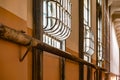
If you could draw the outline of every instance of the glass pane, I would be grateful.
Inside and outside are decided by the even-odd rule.
[[[89,61],[89,57],[85,55],[84,54],[84,59],[85,61]]]
[[[44,34],[43,37],[43,42],[48,44],[52,46],[60,49],[60,42],[56,40],[51,37],[47,36],[49,35]]]
[[[44,28],[47,24],[47,18],[46,20],[47,16],[47,5],[45,0],[43,3],[43,26]]]
[[[85,29],[84,33],[85,32],[84,34],[85,36],[84,43],[84,50],[87,54],[92,55],[94,52],[94,38],[93,33],[89,30],[91,28]],[[88,26],[84,27],[87,28],[87,27]]]
[[[88,11],[89,13],[89,17],[88,24],[89,22],[88,26],[91,26],[91,17],[90,10]]]
[[[87,8],[87,0],[84,0],[84,7]]]
[[[61,7],[60,9],[60,21],[64,20],[63,19],[63,11]]]
[[[85,54],[84,56],[84,60],[90,62],[91,62],[91,57],[89,55]]]
[[[84,19],[87,23],[83,23],[87,25],[88,22],[88,17],[87,12],[88,14],[87,8],[84,8]]]

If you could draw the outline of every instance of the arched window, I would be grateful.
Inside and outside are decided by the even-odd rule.
[[[52,46],[57,48],[61,48],[61,42],[65,41],[65,38],[66,40],[69,36],[71,32],[71,1],[69,0],[43,0],[43,30],[44,28],[43,42],[44,42]]]

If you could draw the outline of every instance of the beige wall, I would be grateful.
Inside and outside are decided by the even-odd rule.
[[[115,74],[119,74],[119,46],[117,41],[116,32],[115,34],[114,24],[112,24],[111,26],[111,30],[110,43],[111,43],[110,46],[111,44],[110,49],[110,71]]]
[[[0,6],[11,12],[16,15],[25,20],[27,20],[27,0],[0,0]]]
[[[27,27],[32,28],[32,0],[0,0],[0,7],[1,7],[9,11],[20,18],[28,22],[25,23],[27,23]]]
[[[33,27],[33,23],[32,25],[33,21],[32,17],[33,18],[32,16],[33,14],[32,13],[32,8],[33,10],[32,6],[32,2],[33,4],[32,0],[27,0],[27,25],[31,30]]]

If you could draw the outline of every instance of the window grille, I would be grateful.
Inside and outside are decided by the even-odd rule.
[[[89,29],[90,27],[85,27],[84,34],[85,35],[84,38],[84,49],[86,50],[84,50],[87,54],[92,55],[94,52],[94,36],[92,32],[91,33],[91,29]],[[88,29],[87,29],[87,28],[88,28]]]
[[[86,56],[85,58],[86,54],[88,57],[89,58],[90,58],[90,57],[94,52],[94,37],[93,33],[91,29],[91,23],[90,10],[91,10],[90,7],[90,0],[84,0],[84,53],[85,53],[84,59],[87,58]],[[90,61],[91,60],[89,60],[89,61]]]
[[[90,62],[91,62],[91,56],[86,54],[84,56],[84,60]]]
[[[99,19],[98,22],[98,65],[102,67],[103,55],[103,48],[102,35],[102,22],[101,21],[103,20]]]
[[[44,31],[43,42],[44,42],[55,47],[57,46],[58,49],[60,46],[60,42],[63,41],[69,37],[71,32],[71,1],[69,0],[44,0],[43,3],[43,27]],[[47,40],[48,39],[50,40]]]
[[[98,26],[96,27],[98,27],[97,30],[97,34],[98,38],[96,39],[98,39],[97,44],[98,42],[98,53],[97,51],[98,55],[98,66],[102,67],[103,59],[103,50],[104,52],[103,43],[103,36],[101,35],[103,35],[102,22],[102,12],[101,14],[102,10],[102,0],[98,0],[98,20],[97,18],[98,23],[97,21]]]

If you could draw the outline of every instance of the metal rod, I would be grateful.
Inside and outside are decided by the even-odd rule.
[[[31,47],[29,47],[21,58],[21,55],[19,59],[21,63],[25,58],[29,51],[30,51]]]
[[[76,62],[90,66],[93,68],[103,70],[101,71],[106,71],[106,69],[102,68],[99,67],[93,64],[83,60],[83,59],[77,57],[69,53],[56,48],[48,45],[44,43],[37,39],[33,38],[30,36],[26,34],[22,33],[19,31],[17,31],[6,26],[2,25],[0,25],[0,37],[1,39],[5,39],[5,40],[13,42],[24,46],[28,46],[31,42],[32,43],[31,46],[38,49],[48,52],[55,55],[63,57],[67,59],[69,59]]]
[[[83,55],[84,49],[84,43],[83,45],[84,41],[84,20],[83,22],[84,18],[83,15],[84,17],[84,0],[79,0],[79,4],[78,2],[79,8],[79,58],[84,59],[84,53]],[[79,65],[79,73],[80,71],[79,76],[79,80],[84,80],[84,65],[80,64]]]

